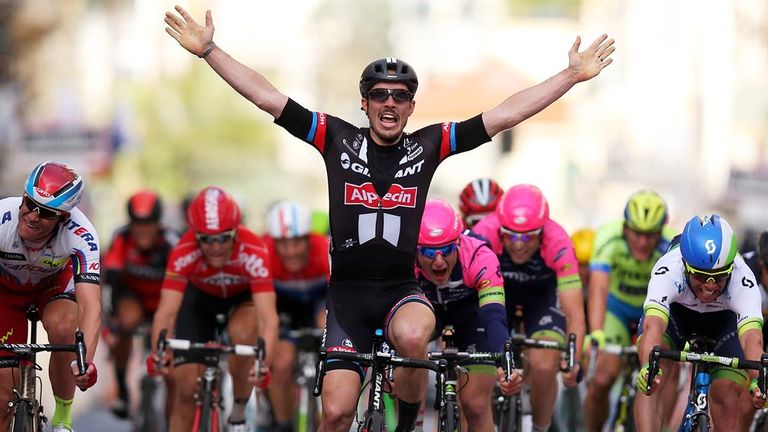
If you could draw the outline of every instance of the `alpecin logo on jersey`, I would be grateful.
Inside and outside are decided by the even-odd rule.
[[[415,208],[418,188],[416,187],[405,188],[400,185],[395,183],[391,185],[389,190],[384,197],[380,198],[371,182],[367,182],[360,185],[345,183],[345,205],[362,205],[368,208],[374,209],[378,208],[387,209],[391,209],[399,207],[404,207]]]

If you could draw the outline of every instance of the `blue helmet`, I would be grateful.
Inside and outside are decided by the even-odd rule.
[[[717,214],[712,214],[712,216],[694,217],[686,224],[681,235],[680,244],[683,259],[693,268],[704,270],[712,270],[724,268],[730,266],[733,262],[737,253],[737,243],[733,230],[727,221]]]

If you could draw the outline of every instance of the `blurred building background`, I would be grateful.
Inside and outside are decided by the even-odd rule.
[[[499,103],[509,95],[544,80],[567,66],[567,53],[576,35],[582,35],[582,50],[603,32],[616,39],[615,62],[596,79],[579,85],[548,109],[474,152],[449,159],[435,176],[430,194],[455,202],[462,186],[478,176],[494,176],[505,188],[521,181],[540,185],[549,199],[553,217],[570,230],[619,218],[627,195],[643,187],[659,190],[670,204],[673,224],[680,228],[692,215],[720,211],[743,233],[768,226],[768,9],[764,0],[440,0],[296,0],[281,2],[218,0],[179,1],[200,22],[211,8],[216,29],[215,41],[231,55],[267,76],[279,89],[311,109],[325,111],[363,126],[366,120],[360,109],[357,83],[361,69],[375,57],[396,56],[407,60],[418,72],[421,84],[408,130],[439,121],[466,119]],[[261,231],[265,206],[281,198],[295,198],[315,209],[326,209],[327,193],[323,163],[315,151],[272,124],[272,119],[234,92],[202,61],[186,52],[164,32],[163,14],[175,4],[166,0],[0,0],[0,195],[19,195],[23,179],[37,162],[54,158],[74,165],[88,181],[85,207],[106,246],[112,230],[124,221],[124,199],[139,187],[156,188],[167,201],[169,222],[179,225],[177,206],[185,196],[211,183],[226,188],[242,201],[250,226]]]

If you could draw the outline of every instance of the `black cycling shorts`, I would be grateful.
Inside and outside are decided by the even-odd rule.
[[[216,315],[225,314],[227,322],[234,309],[243,304],[252,303],[252,297],[249,291],[227,298],[214,297],[201,291],[190,284],[186,288],[180,309],[177,315],[174,338],[185,339],[194,342],[210,342],[215,340],[216,334]],[[174,357],[173,366],[189,363],[198,363],[215,366],[215,359],[209,359],[203,355],[187,351],[181,351],[173,350]]]
[[[328,292],[326,329],[323,345],[327,351],[371,352],[373,335],[376,329],[382,329],[386,338],[389,322],[394,313],[403,305],[412,302],[418,302],[424,304],[434,313],[431,305],[424,295],[415,280],[402,280],[398,281],[335,281],[330,284]],[[362,368],[353,362],[341,361],[329,361],[325,370],[344,369],[356,371],[363,377],[364,373]]]

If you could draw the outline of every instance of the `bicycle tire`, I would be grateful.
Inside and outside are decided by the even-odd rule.
[[[34,432],[34,424],[35,418],[32,407],[29,401],[25,400],[18,400],[14,407],[14,413],[12,419],[12,423],[11,432]]]
[[[192,428],[197,432],[214,432],[212,421],[212,399],[210,393],[204,393],[201,402],[196,411],[199,415],[196,414],[196,427]]]
[[[383,414],[379,411],[367,412],[360,432],[385,432],[385,427]]]
[[[500,411],[498,414],[498,432],[520,432],[522,429],[522,413],[518,410],[521,404],[519,400],[520,395],[514,395],[506,398],[506,401],[500,404]]]
[[[458,413],[458,409],[457,405],[455,401],[447,401],[444,406],[441,410],[440,421],[441,419],[441,432],[460,432],[460,425]]]
[[[709,417],[705,415],[701,415],[694,421],[693,430],[696,432],[710,432]]]
[[[135,423],[135,428],[137,432],[160,432],[158,412],[155,411],[154,403],[156,388],[156,383],[152,377],[145,375],[142,379],[140,384],[141,392],[141,401],[139,407],[139,411]]]

